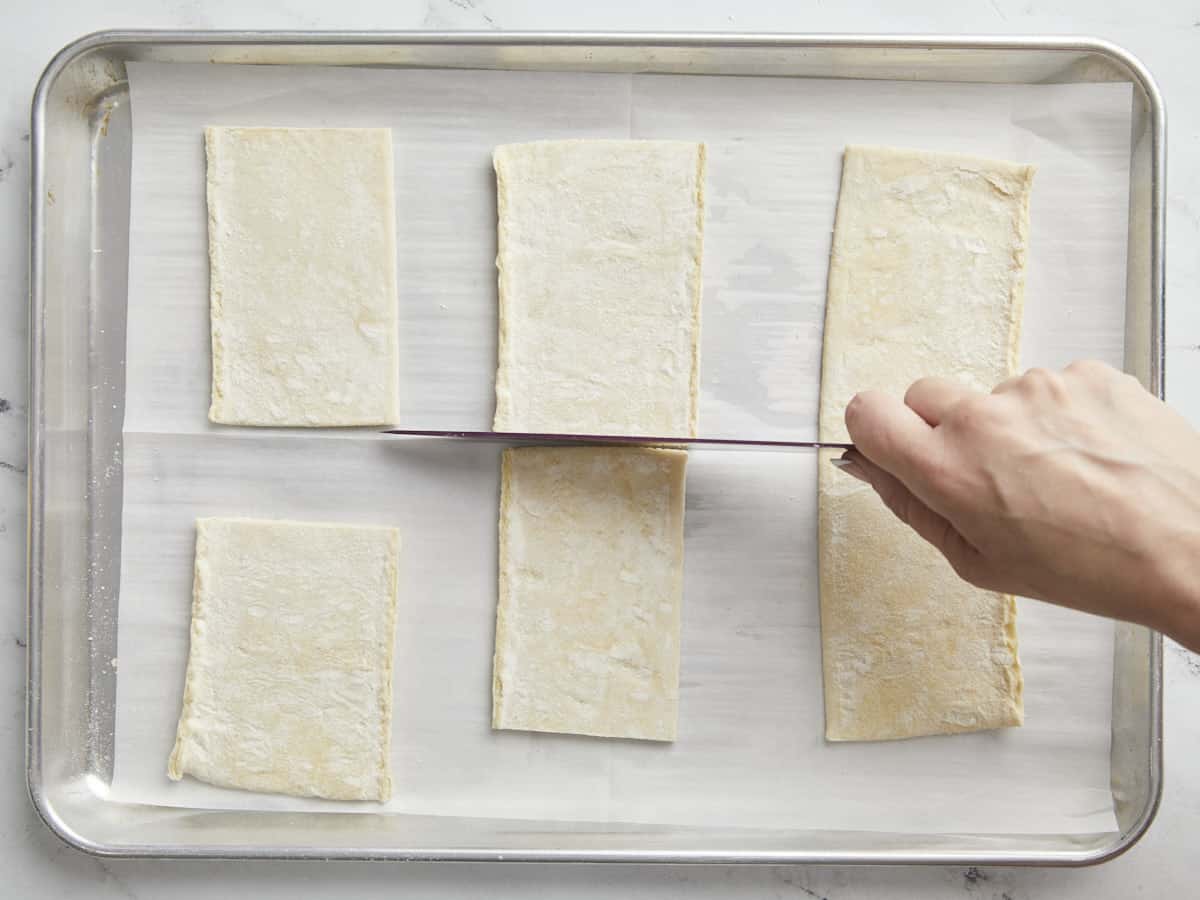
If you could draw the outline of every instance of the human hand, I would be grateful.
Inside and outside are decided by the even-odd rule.
[[[846,408],[845,421],[856,450],[848,451],[844,471],[869,483],[900,519],[940,550],[960,577],[982,588],[1042,599],[1093,613],[1138,622],[1167,633],[1193,650],[1200,650],[1200,433],[1132,378],[1098,362],[1076,362],[1060,373],[1036,368],[1004,382],[986,396],[938,377],[923,379],[911,385],[903,402],[876,391],[857,394]]]

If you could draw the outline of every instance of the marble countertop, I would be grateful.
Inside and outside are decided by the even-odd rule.
[[[1085,34],[1111,39],[1139,56],[1159,81],[1168,108],[1168,400],[1200,426],[1200,144],[1200,95],[1195,86],[1196,59],[1200,52],[1200,6],[1180,0],[1158,2],[1071,0],[910,0],[901,14],[871,0],[772,2],[695,0],[687,4],[625,0],[573,5],[552,0],[368,0],[334,5],[316,0],[114,0],[102,4],[69,0],[10,0],[3,10],[0,63],[0,785],[0,847],[5,848],[5,878],[10,896],[132,898],[251,894],[257,897],[525,896],[544,892],[566,897],[788,897],[836,899],[973,897],[1012,900],[1114,896],[1192,897],[1200,890],[1193,854],[1200,822],[1200,660],[1168,641],[1166,652],[1166,787],[1162,808],[1148,835],[1124,856],[1106,865],[1080,870],[913,868],[604,867],[580,866],[104,861],[70,850],[43,828],[28,801],[24,785],[25,600],[24,581],[29,101],[39,73],[53,53],[77,36],[105,28],[434,29]]]

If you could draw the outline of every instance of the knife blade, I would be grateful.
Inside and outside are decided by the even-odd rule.
[[[411,429],[387,429],[384,434],[412,438],[432,438],[503,443],[512,446],[537,445],[588,445],[649,446],[690,450],[717,450],[789,452],[820,449],[845,450],[854,448],[852,443],[811,441],[750,440],[744,439],[641,436],[598,434],[576,434]]]

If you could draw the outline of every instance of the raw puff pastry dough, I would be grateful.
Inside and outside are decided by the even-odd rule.
[[[388,129],[211,128],[206,129],[213,376],[210,420],[224,424],[270,426],[346,426],[387,424],[397,420],[398,349],[392,139]]]
[[[851,146],[845,153],[829,277],[820,404],[820,440],[847,441],[842,412],[855,392],[873,388],[900,394],[919,377],[940,374],[985,392],[1014,371],[1018,354],[1032,167],[970,157]],[[896,520],[867,486],[824,463],[819,467],[821,612],[827,739],[832,740],[882,740],[1019,725],[1023,721],[1022,678],[1017,655],[1014,598],[976,589],[959,580],[940,554]]]
[[[697,412],[698,352],[705,150],[702,144],[672,141],[564,140],[499,146],[494,153],[498,195],[499,349],[496,431],[564,432],[670,436],[695,436]]]
[[[391,795],[390,760],[391,677],[399,542],[398,531],[387,528],[212,518],[198,520],[191,639],[183,705],[167,775],[176,781],[186,774],[220,786],[342,800],[387,800]]]
[[[685,452],[634,448],[535,448],[507,449],[503,455],[500,530],[500,568],[493,692],[493,728],[671,741],[676,737],[678,696],[680,611],[682,597]]]

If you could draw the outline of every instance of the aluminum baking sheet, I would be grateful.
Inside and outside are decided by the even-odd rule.
[[[842,146],[874,143],[968,152],[1036,163],[1024,356],[1026,364],[1057,365],[1081,355],[1122,363],[1131,91],[1129,84],[991,85],[608,74],[130,64],[133,154],[124,463],[124,512],[113,799],[176,807],[377,811],[376,805],[348,805],[231,791],[165,777],[186,662],[194,518],[201,515],[256,515],[396,524],[404,534],[393,730],[394,797],[387,811],[529,819],[940,833],[1091,833],[1115,831],[1109,773],[1112,672],[1112,624],[1030,601],[1020,607],[1028,724],[1017,730],[882,744],[830,745],[823,742],[815,544],[815,457],[695,453],[689,465],[680,736],[672,745],[490,731],[489,695],[495,590],[496,447],[405,443],[365,433],[234,430],[210,426],[203,127],[210,124],[391,126],[395,145],[404,423],[413,427],[482,428],[490,422],[495,355],[494,194],[489,152],[496,143],[552,137],[668,137],[704,140],[709,149],[700,421],[706,435],[801,439],[814,433],[824,286]]]

